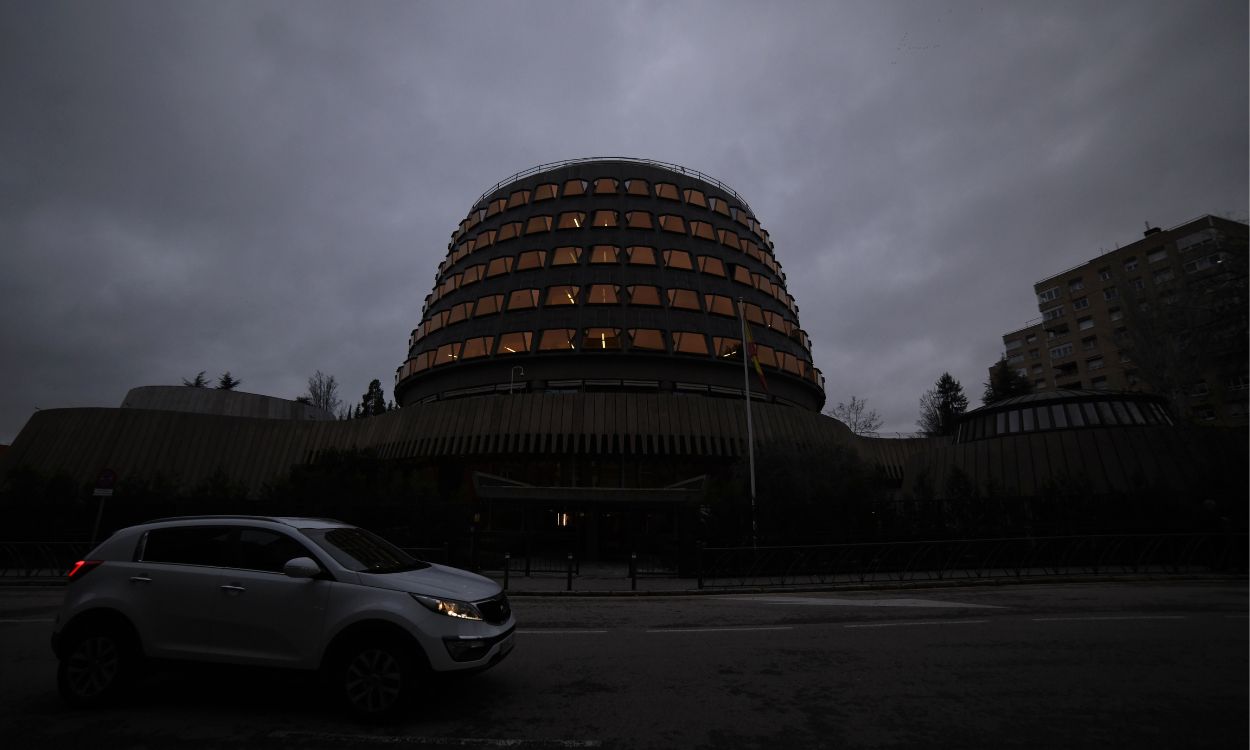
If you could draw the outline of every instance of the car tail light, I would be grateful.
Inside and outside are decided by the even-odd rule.
[[[67,574],[67,578],[69,582],[73,582],[82,578],[96,568],[104,563],[100,560],[78,560]]]

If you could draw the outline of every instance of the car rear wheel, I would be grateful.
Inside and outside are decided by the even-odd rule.
[[[137,666],[137,658],[129,640],[114,628],[86,630],[75,634],[66,645],[57,672],[58,690],[64,701],[72,707],[87,708],[105,705],[115,700],[129,682]]]
[[[394,639],[370,643],[358,642],[344,650],[338,665],[336,678],[337,688],[348,709],[354,714],[362,718],[378,719],[390,716],[409,701],[418,688],[419,673],[412,648]]]

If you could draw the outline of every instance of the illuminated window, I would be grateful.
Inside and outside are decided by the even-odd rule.
[[[461,344],[459,341],[454,343],[444,344],[439,347],[434,355],[432,365],[437,366],[448,364],[455,361],[458,357]]]
[[[663,255],[666,267],[681,270],[693,270],[693,265],[690,254],[686,251],[669,249],[663,251]]]
[[[638,179],[631,179],[625,181],[626,194],[637,196],[650,196],[649,186],[646,180]]]
[[[685,234],[685,224],[683,218],[677,215],[660,215],[659,220],[660,229],[666,231]]]
[[[532,217],[527,221],[525,231],[527,235],[551,231],[553,223],[552,217],[547,215],[540,215]]]
[[[661,306],[661,300],[658,288],[650,285],[637,285],[627,287],[630,305],[653,306]]]
[[[725,200],[717,197],[709,197],[708,202],[711,209],[723,215],[727,216],[731,216],[728,205]]]
[[[707,203],[704,194],[700,191],[696,189],[686,189],[684,192],[686,202],[701,207],[707,207]]]
[[[575,305],[579,296],[580,290],[580,286],[567,285],[551,286],[547,290],[545,306]]]
[[[563,195],[566,197],[583,195],[586,193],[587,183],[585,180],[577,179],[571,179],[565,182],[563,189]]]
[[[706,309],[709,313],[732,317],[736,317],[736,313],[734,305],[730,298],[725,296],[712,294],[704,294],[704,300]]]
[[[509,209],[522,206],[529,202],[530,194],[531,194],[529,190],[516,190],[511,193],[508,200],[507,207]]]
[[[657,197],[664,199],[678,201],[680,198],[676,185],[668,183],[657,183],[655,187]]]
[[[738,361],[741,357],[741,340],[733,338],[719,337],[713,337],[713,350],[717,358]]]
[[[596,210],[593,216],[592,222],[592,226],[601,228],[618,227],[618,219],[617,212],[613,210]]]
[[[788,335],[789,329],[788,321],[781,315],[766,309],[763,313],[765,320],[765,325],[770,328],[781,332]]]
[[[470,254],[476,250],[476,239],[467,239],[460,247],[467,253],[465,254]]]
[[[451,257],[450,262],[453,264],[457,263],[469,254],[470,250],[467,243],[459,246]]]
[[[780,353],[781,367],[784,371],[800,376],[804,376],[806,364],[793,355],[788,353]]]
[[[513,332],[505,333],[500,336],[498,349],[497,353],[501,355],[506,354],[521,353],[525,353],[530,351],[532,339],[532,332],[524,331],[526,332]]]
[[[591,284],[588,290],[587,304],[595,305],[610,304],[618,304],[621,302],[619,292],[619,286],[611,284]]]
[[[419,354],[411,361],[411,372],[414,373],[422,371],[429,368],[431,360],[433,356],[433,352],[427,351]]]
[[[742,208],[736,206],[733,210],[733,218],[741,225],[750,229],[752,228],[753,218]]]
[[[611,245],[594,245],[591,249],[589,259],[590,264],[613,264],[618,262],[619,247]]]
[[[426,331],[428,335],[442,328],[445,324],[448,317],[448,311],[441,311],[430,316],[426,323]]]
[[[520,222],[512,222],[503,224],[499,229],[495,242],[501,242],[515,238],[521,235],[522,225]]]
[[[596,179],[594,185],[594,195],[616,194],[618,192],[617,181],[613,178],[605,178]]]
[[[494,336],[486,336],[482,337],[472,338],[466,341],[460,356],[461,359],[470,359],[485,356],[490,353],[494,340]]]
[[[493,244],[494,244],[496,232],[493,230],[488,230],[478,234],[475,238],[475,250],[480,250]]]
[[[626,249],[629,264],[655,266],[656,262],[655,252],[654,248],[646,246],[631,246]]]
[[[752,278],[753,284],[759,290],[774,296],[773,285],[770,279],[760,274],[751,274]]]
[[[726,273],[724,265],[720,259],[710,256],[698,256],[698,265],[701,272],[712,275],[724,278],[726,277]]]
[[[439,297],[444,296],[458,288],[461,277],[461,274],[456,274],[445,279],[439,287]]]
[[[545,261],[546,251],[542,250],[532,250],[521,253],[518,258],[515,269],[517,272],[542,268]]]
[[[745,303],[744,308],[746,320],[750,323],[761,325],[765,325],[762,310],[759,306],[752,303]]]
[[[471,315],[473,306],[473,302],[465,302],[454,306],[450,308],[447,323],[449,325],[461,322],[468,319]]]
[[[671,333],[673,344],[673,352],[680,353],[703,355],[708,355],[709,351],[707,345],[706,338],[703,333],[675,331]]]
[[[575,229],[580,228],[586,224],[586,214],[583,212],[562,212],[559,216],[557,224],[557,229]]]
[[[670,307],[677,309],[700,310],[699,304],[698,295],[694,290],[684,289],[669,289],[667,293]]]
[[[574,265],[579,263],[582,248],[571,246],[562,246],[554,249],[551,264],[553,266]]]
[[[569,350],[574,349],[574,337],[576,333],[575,329],[548,329],[541,332],[538,348],[541,351],[550,351]]]
[[[540,292],[538,289],[519,289],[511,292],[509,296],[507,308],[509,311],[518,310],[529,309],[537,307],[539,302]]]
[[[553,183],[545,183],[537,186],[534,191],[533,200],[535,202],[552,199],[556,198],[558,186]]]
[[[737,265],[733,265],[733,280],[748,286],[754,286],[749,270],[745,266]]]
[[[629,330],[632,349],[647,350],[664,352],[666,349],[663,333],[659,330],[655,329],[640,329],[636,328]]]
[[[741,249],[753,258],[762,263],[771,267],[768,256],[753,242],[746,240],[741,240]]]
[[[621,349],[620,329],[610,328],[586,328],[583,334],[582,341],[582,351],[616,351]]]
[[[481,317],[496,314],[502,309],[504,295],[499,294],[487,295],[480,298],[476,301],[475,317]]]
[[[690,224],[690,231],[691,235],[697,237],[709,240],[715,241],[717,238],[711,224],[707,222],[697,221],[692,221]]]
[[[488,263],[486,276],[489,278],[509,273],[512,269],[513,259],[510,255],[493,259]]]
[[[503,197],[491,202],[487,210],[486,215],[488,217],[493,216],[501,212],[506,208],[507,202]]]
[[[756,354],[761,364],[776,368],[778,364],[774,348],[761,344],[756,344]]]
[[[626,213],[627,228],[650,229],[653,227],[651,213],[644,211],[632,211]]]
[[[733,231],[723,229],[718,231],[719,239],[722,245],[729,247],[737,251],[741,251],[742,249],[739,238]]]

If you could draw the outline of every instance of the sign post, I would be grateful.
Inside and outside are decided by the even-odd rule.
[[[98,476],[93,493],[94,497],[100,498],[91,538],[90,547],[95,547],[106,499],[112,496],[117,477],[115,472],[108,468],[103,468]]]

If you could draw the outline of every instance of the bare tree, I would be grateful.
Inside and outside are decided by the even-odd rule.
[[[310,403],[332,414],[338,414],[342,402],[337,395],[338,384],[334,375],[327,375],[317,370],[314,376],[308,378],[308,389],[306,397]]]
[[[868,409],[866,405],[866,400],[852,397],[849,403],[840,402],[835,406],[825,411],[825,415],[835,418],[844,423],[854,434],[864,436],[876,436],[883,422],[877,411]]]

